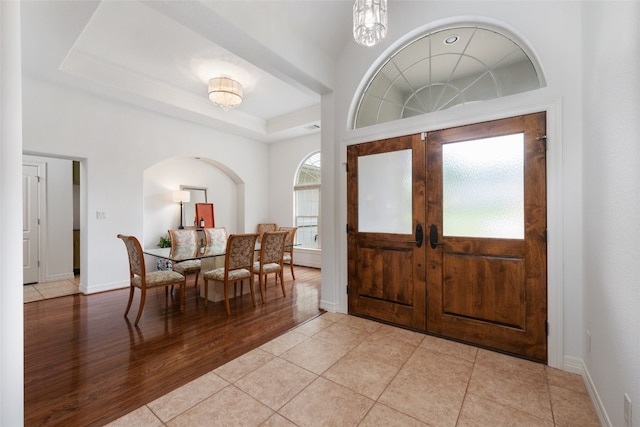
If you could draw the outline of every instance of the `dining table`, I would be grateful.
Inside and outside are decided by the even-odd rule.
[[[178,262],[197,259],[203,259],[224,257],[226,249],[226,243],[216,243],[218,244],[202,245],[182,245],[175,247],[168,247],[162,248],[158,247],[148,248],[144,249],[142,253],[174,262]],[[259,244],[256,244],[256,251],[260,249]]]
[[[200,277],[206,272],[220,267],[224,267],[226,247],[226,243],[216,243],[207,245],[184,245],[164,248],[156,247],[143,249],[143,253],[160,259],[169,260],[173,263],[197,259],[201,260],[201,264]],[[212,281],[208,283],[209,288],[208,297],[209,301],[219,301],[224,300],[224,290],[220,282]],[[204,298],[204,286],[200,286],[200,296]],[[242,287],[244,294],[249,292],[249,286]],[[255,251],[259,252],[260,248],[260,243],[256,242]]]

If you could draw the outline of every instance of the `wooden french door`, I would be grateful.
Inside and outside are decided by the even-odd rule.
[[[425,252],[424,228],[425,210],[425,145],[418,134],[369,143],[349,146],[347,150],[348,176],[347,196],[348,200],[348,294],[349,312],[359,314],[418,329],[424,330],[426,325]]]
[[[427,251],[428,331],[450,337],[543,361],[547,358],[546,335],[547,304],[546,267],[546,127],[545,112],[434,132],[427,135],[428,202],[427,217],[430,239]]]
[[[427,133],[426,143],[416,135],[348,147],[348,221],[349,311],[435,334],[543,361],[547,356],[546,335],[547,292],[546,277],[546,124],[544,112]],[[388,207],[368,203],[367,195],[359,194],[362,181],[370,176],[358,173],[359,164],[368,162],[366,156],[406,149],[412,147],[411,181],[413,233],[368,232],[358,228],[364,218]],[[397,168],[378,167],[379,182],[373,186],[374,199],[385,183],[398,173]],[[414,243],[421,227],[424,238],[420,247]]]

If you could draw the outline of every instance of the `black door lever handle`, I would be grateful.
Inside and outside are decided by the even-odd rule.
[[[445,244],[443,243],[439,243],[438,232],[437,226],[433,223],[430,227],[429,237],[430,243],[431,248],[434,249],[438,246],[442,246]]]
[[[411,241],[408,241],[405,243],[413,245],[414,244],[419,248],[422,246],[424,238],[424,234],[422,225],[417,223],[416,227],[415,236],[415,240]]]

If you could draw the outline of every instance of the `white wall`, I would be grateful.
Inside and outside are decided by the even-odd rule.
[[[42,236],[41,244],[43,257],[40,261],[41,269],[40,281],[47,282],[74,278],[73,269],[73,195],[72,172],[72,161],[68,160],[25,155],[23,161],[44,164],[46,169],[45,176],[41,177],[40,185],[45,190],[46,209],[41,212],[40,217],[42,226],[46,231]]]
[[[180,221],[180,205],[172,201],[172,192],[180,189],[180,185],[207,188],[207,201],[214,204],[214,210],[215,226],[220,227],[226,227],[228,234],[246,232],[237,228],[237,186],[233,179],[219,169],[204,161],[197,159],[181,157],[168,159],[153,165],[144,172],[144,230],[143,247],[152,247],[157,245],[160,236],[168,236],[167,230],[179,228]],[[183,222],[184,226],[193,226],[194,218],[184,216]]]
[[[142,237],[144,233],[144,173],[146,169],[166,159],[182,156],[214,159],[236,175],[242,183],[244,217],[237,220],[237,227],[253,230],[260,219],[268,216],[268,184],[264,177],[268,175],[268,165],[262,160],[268,157],[268,148],[265,144],[172,118],[94,97],[88,94],[25,78],[23,87],[24,121],[24,150],[29,153],[81,159],[82,164],[81,189],[81,254],[81,292],[90,293],[128,286],[128,265],[124,246],[116,237],[117,233],[130,234]],[[97,211],[106,212],[107,219],[96,219]]]
[[[269,155],[270,168],[269,173],[269,217],[262,222],[274,222],[280,226],[294,226],[294,196],[293,189],[298,168],[309,155],[319,150],[321,141],[320,132],[306,136],[270,144]],[[310,249],[294,248],[294,264],[318,268],[321,268],[321,251]]]
[[[270,166],[269,179],[270,196],[269,201],[269,217],[263,222],[273,222],[283,226],[293,226],[294,216],[294,204],[293,189],[298,168],[309,155],[320,150],[320,133],[318,132],[307,136],[274,143],[270,144],[269,153],[269,162]]]
[[[627,392],[635,407],[634,426],[640,425],[640,248],[640,93],[640,2],[584,2],[584,33],[583,84],[585,112],[584,117],[584,226],[585,254],[584,326],[575,332],[584,337],[589,330],[591,337],[591,350],[584,346],[584,361],[599,402],[606,410],[609,426],[625,426],[623,418],[623,396]]]
[[[20,41],[20,2],[0,2],[0,344],[0,426],[22,426],[24,421],[23,350],[23,293],[22,289],[23,271],[23,262],[22,251],[15,249],[22,247],[22,213],[16,207],[22,205],[21,157],[22,153],[22,89]]]

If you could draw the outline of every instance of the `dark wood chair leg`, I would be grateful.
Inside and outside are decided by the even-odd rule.
[[[261,297],[261,301],[263,305],[265,302],[265,295],[266,283],[263,283],[263,275],[260,275],[259,273],[259,285]],[[266,281],[266,275],[264,275],[265,279]]]
[[[141,315],[143,311],[144,306],[146,297],[146,289],[142,288],[144,289],[141,289],[141,298],[139,310],[134,325],[137,325],[140,319]]]
[[[130,287],[130,290],[128,302],[124,315],[126,317],[129,311],[131,306],[134,293],[134,288],[135,288],[132,284]]]
[[[251,296],[253,306],[256,307],[256,302],[255,298],[254,285],[253,276],[249,279],[249,283]]]
[[[229,293],[228,285],[229,284],[225,282],[224,285],[224,291],[226,310],[228,315],[230,315]]]
[[[280,276],[280,280],[282,292],[283,292],[283,296],[286,297],[286,293],[283,278],[283,272],[282,270],[276,273],[276,284],[277,286],[277,282],[278,276]]]
[[[185,305],[185,297],[186,279],[185,281],[181,283],[180,290],[180,310],[183,311],[184,311]]]

